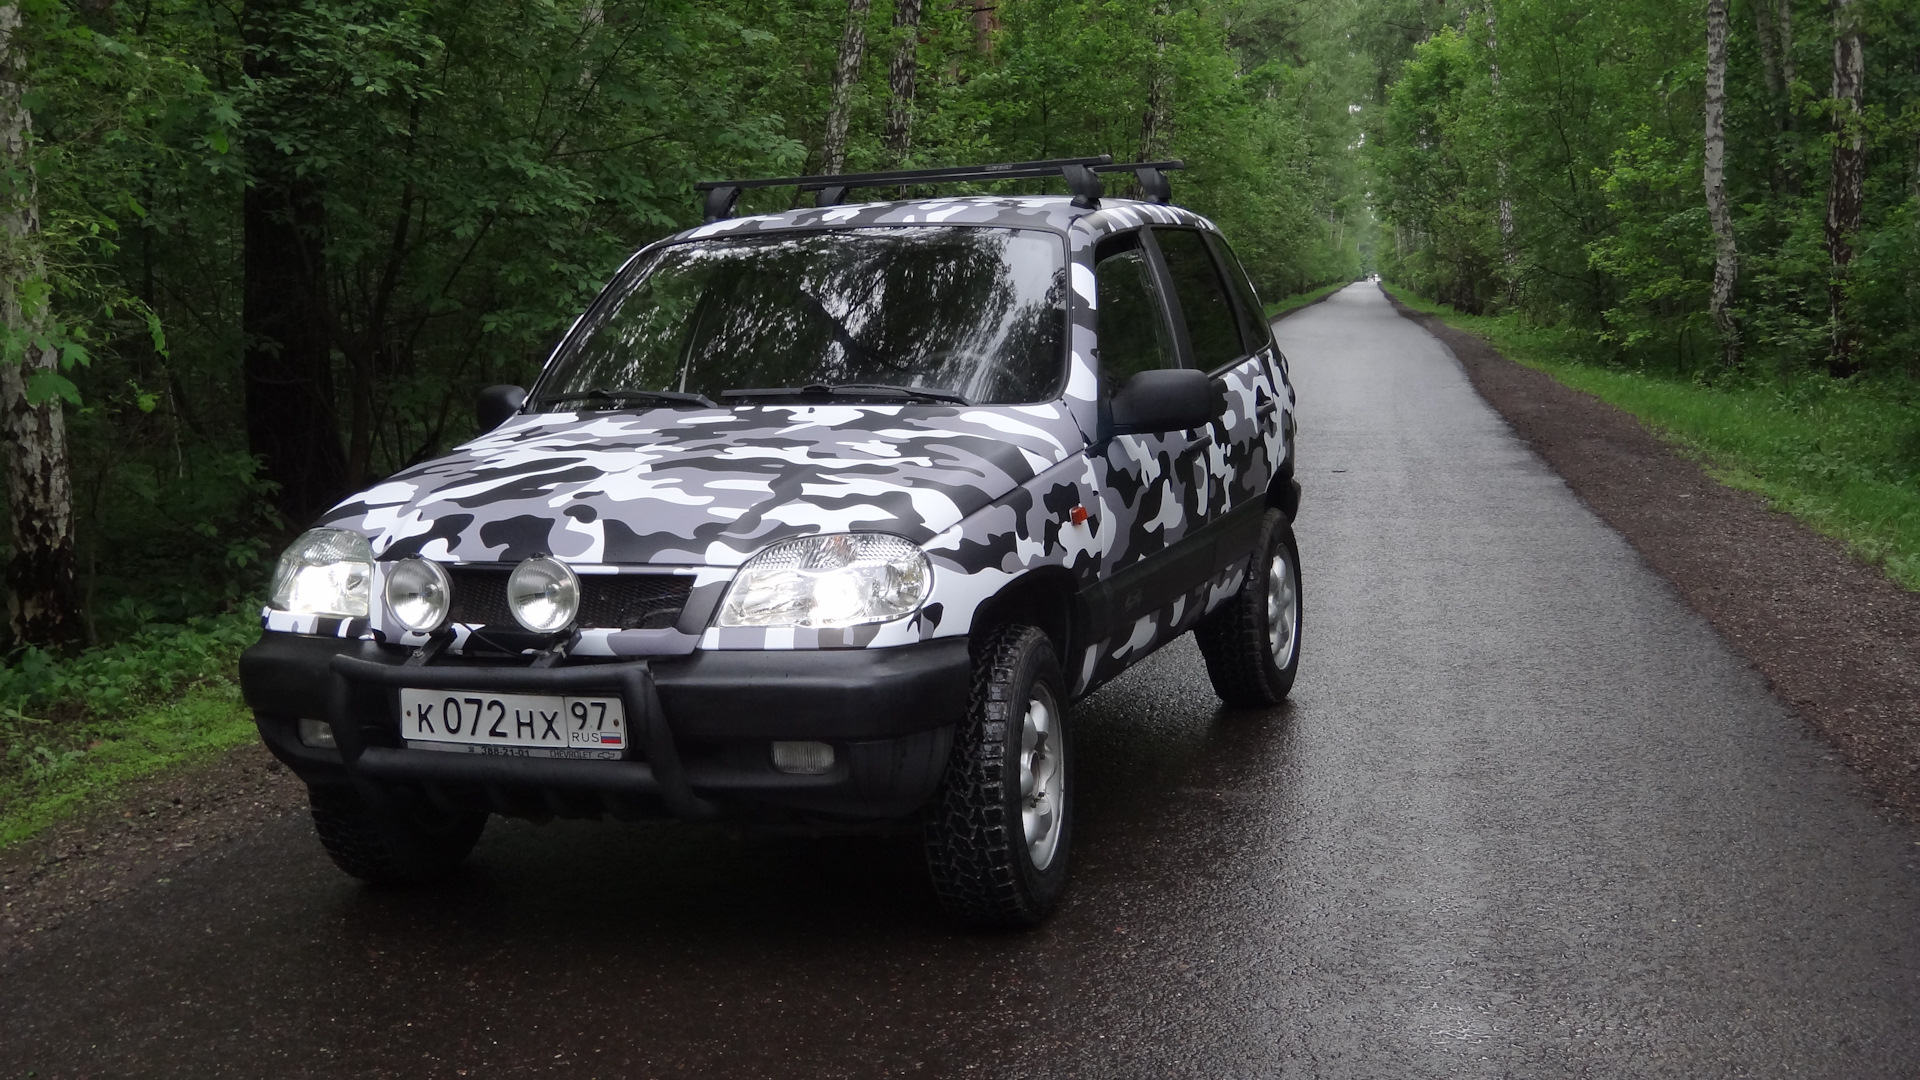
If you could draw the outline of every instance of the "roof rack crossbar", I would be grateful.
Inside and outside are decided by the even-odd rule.
[[[862,188],[1055,177],[1063,177],[1074,197],[1074,205],[1096,209],[1104,192],[1098,174],[1105,172],[1135,172],[1147,197],[1162,204],[1170,201],[1171,191],[1164,172],[1185,167],[1179,160],[1144,163],[1114,163],[1110,154],[1087,157],[868,173],[697,182],[694,189],[705,192],[705,219],[710,222],[730,217],[741,192],[750,188],[792,186],[803,192],[816,192],[816,206],[838,205],[852,189]]]

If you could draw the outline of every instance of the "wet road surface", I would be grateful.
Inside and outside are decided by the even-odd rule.
[[[1914,1076],[1920,1073],[1920,836],[1877,817],[1856,784],[1695,614],[1509,433],[1434,339],[1395,315],[1375,288],[1358,285],[1278,325],[1301,391],[1307,617],[1302,672],[1292,705],[1267,713],[1219,714],[1189,638],[1076,708],[1081,757],[1074,886],[1059,917],[1027,935],[957,932],[935,915],[911,839],[734,839],[689,826],[493,823],[463,881],[425,893],[374,893],[335,873],[298,817],[265,822],[255,836],[49,932],[0,967],[0,1076],[614,1077]]]

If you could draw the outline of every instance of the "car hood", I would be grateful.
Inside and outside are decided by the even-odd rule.
[[[540,552],[581,563],[736,565],[771,542],[798,535],[868,530],[892,533],[921,544],[1081,448],[1081,436],[1066,408],[1054,405],[969,407],[835,405],[524,415],[442,457],[404,471],[332,508],[319,524],[361,531],[383,560],[414,555],[463,562],[517,561]]]

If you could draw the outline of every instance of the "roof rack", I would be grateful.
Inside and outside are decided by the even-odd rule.
[[[816,206],[836,206],[855,188],[989,181],[1060,176],[1066,181],[1076,206],[1090,209],[1097,208],[1104,191],[1098,172],[1134,172],[1147,199],[1164,204],[1171,200],[1171,188],[1165,172],[1185,168],[1180,160],[1116,164],[1108,154],[1087,157],[868,173],[697,182],[694,189],[705,192],[704,217],[708,223],[730,217],[743,189],[794,185],[800,192],[816,192]]]

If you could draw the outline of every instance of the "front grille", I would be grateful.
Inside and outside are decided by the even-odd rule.
[[[626,629],[660,629],[674,626],[690,593],[692,577],[681,575],[652,574],[584,575],[579,576],[582,592],[578,622],[580,627]],[[507,581],[511,568],[449,567],[452,590],[450,621],[465,624],[511,627],[516,625],[507,603]]]

